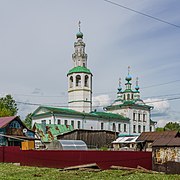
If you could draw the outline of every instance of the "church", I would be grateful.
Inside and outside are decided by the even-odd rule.
[[[133,91],[132,86],[132,82],[131,84],[132,77],[130,74],[130,68],[128,68],[128,74],[126,78],[125,90],[122,89],[121,84],[121,80],[119,80],[119,85],[116,100],[110,105],[104,108],[104,112],[93,111],[92,106],[92,78],[93,76],[90,70],[87,66],[87,55],[85,51],[85,44],[83,41],[83,33],[82,33],[79,24],[79,31],[76,35],[76,41],[74,44],[74,52],[72,55],[73,64],[73,68],[69,70],[67,74],[68,90],[68,108],[62,108],[51,106],[39,106],[32,114],[32,125],[36,124],[50,124],[71,126],[74,129],[96,130],[100,130],[111,131],[119,133],[119,135],[138,135],[142,132],[155,131],[155,123],[151,119],[151,110],[154,108],[145,104],[140,98],[140,93],[138,83],[138,79],[136,79],[136,85]]]

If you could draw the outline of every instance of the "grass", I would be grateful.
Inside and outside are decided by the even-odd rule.
[[[40,168],[36,167],[18,166],[11,164],[4,163],[0,163],[0,179],[7,180],[35,180],[33,179],[44,180],[77,180],[81,179],[92,180],[120,180],[118,179],[125,180],[146,180],[150,179],[155,180],[176,180],[180,179],[180,175],[176,175],[156,174],[151,174],[135,172],[131,174],[127,171],[117,170],[108,170],[96,172],[83,171],[77,170],[78,171],[73,170],[69,171],[60,171],[59,169],[51,168]]]

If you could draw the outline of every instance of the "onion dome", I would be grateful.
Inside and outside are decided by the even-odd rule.
[[[139,90],[139,86],[137,85],[135,86],[135,90],[139,91],[137,90]]]
[[[125,81],[129,81],[128,82],[132,80],[132,79],[131,75],[127,74],[129,75],[125,78],[127,80]]]
[[[77,39],[79,38],[83,38],[83,33],[79,31],[76,35]]]

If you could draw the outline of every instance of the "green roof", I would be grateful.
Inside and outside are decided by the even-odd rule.
[[[70,70],[69,71],[67,75],[74,73],[86,73],[91,74],[91,71],[85,67],[80,66],[76,66],[78,67],[75,67]]]
[[[73,127],[70,125],[67,126],[65,125],[46,124],[45,127],[43,124],[35,123],[33,129],[37,132],[40,137],[43,143],[44,142],[51,142],[53,140],[57,140],[57,136],[59,135],[73,130]]]
[[[89,113],[79,112],[71,109],[55,107],[44,106],[40,106],[33,112],[32,117],[35,117],[49,115],[53,113],[53,114],[68,115],[76,116],[80,116],[84,118],[92,118],[109,119],[107,120],[114,119],[125,120],[129,120],[129,119],[121,115],[113,113],[101,112],[96,112],[94,111]],[[45,109],[45,111],[40,113],[38,113],[41,109]]]

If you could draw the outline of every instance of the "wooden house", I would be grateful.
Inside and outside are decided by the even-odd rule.
[[[10,117],[1,117],[0,120],[0,146],[21,146],[21,142],[29,140],[34,141],[35,134],[33,130],[28,129],[20,119],[18,116],[12,116]]]
[[[180,133],[177,131],[164,131],[160,132],[142,132],[139,137],[138,137],[136,141],[138,145],[138,149],[141,151],[152,151],[152,143],[156,140],[162,138],[171,138],[180,137]]]
[[[152,147],[152,169],[156,171],[168,173],[166,174],[180,174],[180,138],[178,137],[174,138],[160,138],[153,142]]]

